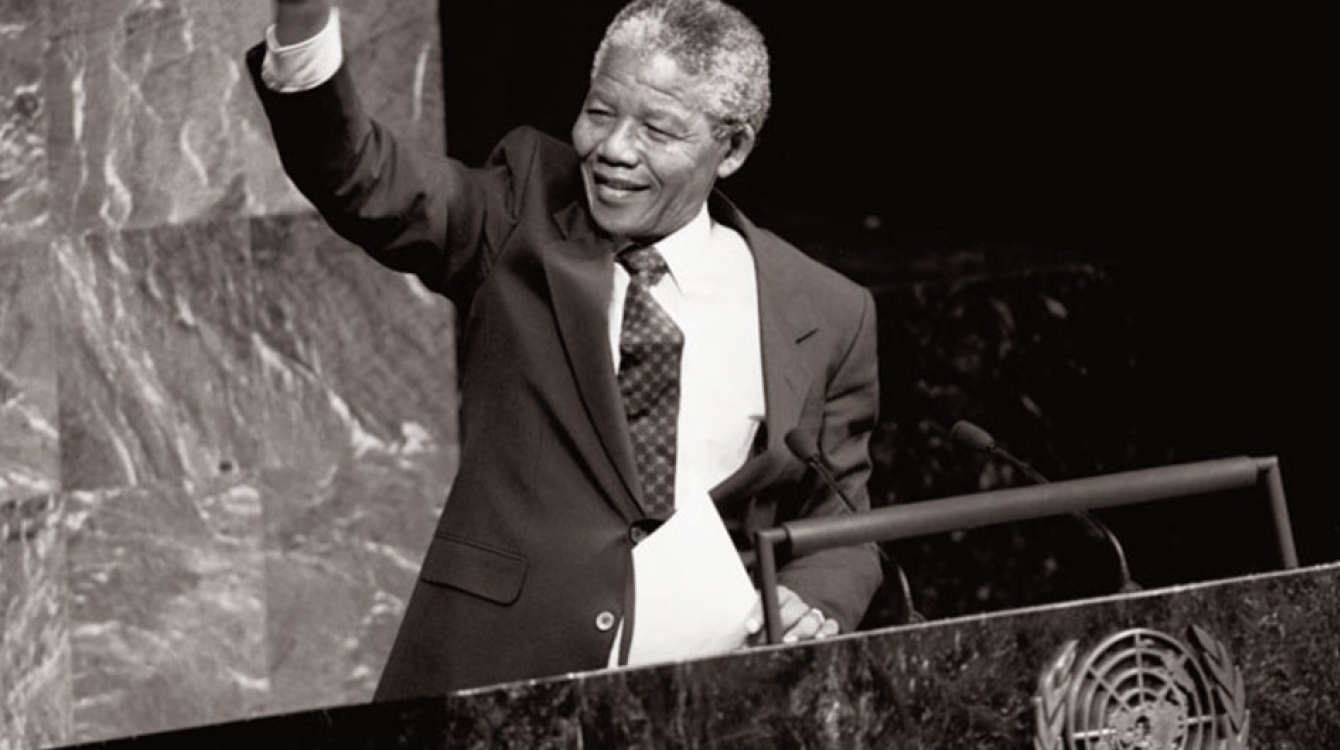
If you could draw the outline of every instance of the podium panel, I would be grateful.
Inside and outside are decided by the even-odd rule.
[[[854,634],[819,643],[766,647],[717,658],[615,671],[600,671],[491,687],[406,702],[341,707],[81,746],[121,750],[168,747],[300,746],[310,748],[604,748],[1059,748],[1336,747],[1340,734],[1340,628],[1340,563]]]

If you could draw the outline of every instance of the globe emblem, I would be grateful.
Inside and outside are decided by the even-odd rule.
[[[1077,661],[1075,640],[1066,644],[1041,679],[1035,701],[1038,729],[1034,747],[1042,750],[1206,750],[1246,746],[1247,718],[1240,672],[1228,661],[1226,650],[1205,631],[1193,628],[1192,636],[1201,648],[1195,651],[1166,634],[1147,629],[1130,629],[1108,637]]]
[[[1069,733],[1076,750],[1195,750],[1209,747],[1214,738],[1214,711],[1206,680],[1195,657],[1180,643],[1157,631],[1138,629],[1120,633],[1099,644],[1080,665],[1072,691]]]

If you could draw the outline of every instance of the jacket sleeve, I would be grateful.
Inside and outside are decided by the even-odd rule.
[[[444,156],[405,149],[389,130],[365,113],[346,64],[332,78],[312,90],[282,94],[269,89],[259,76],[266,51],[262,43],[247,52],[247,66],[270,125],[283,167],[298,190],[312,203],[336,233],[358,245],[386,267],[417,275],[427,287],[460,302],[468,298],[485,276],[512,220],[512,178],[506,161],[496,161],[476,171]]]
[[[872,468],[868,445],[876,423],[879,403],[875,311],[873,297],[863,289],[861,313],[845,353],[831,371],[825,386],[823,420],[817,442],[832,473],[859,513],[870,508],[867,484]],[[778,582],[796,592],[804,601],[838,620],[844,633],[855,631],[883,577],[877,545],[868,545],[825,550],[792,559],[778,570]],[[821,483],[815,482],[813,500],[805,505],[804,518],[849,514],[844,501]]]

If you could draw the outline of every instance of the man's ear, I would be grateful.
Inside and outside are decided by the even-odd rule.
[[[744,163],[754,146],[756,139],[755,129],[746,123],[729,136],[727,146],[728,150],[717,168],[717,178],[725,178],[736,172]]]

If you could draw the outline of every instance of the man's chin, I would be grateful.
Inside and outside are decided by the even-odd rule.
[[[620,211],[611,211],[606,208],[597,205],[593,207],[592,214],[596,224],[607,234],[615,237],[632,239],[644,236],[649,232],[646,224]]]

